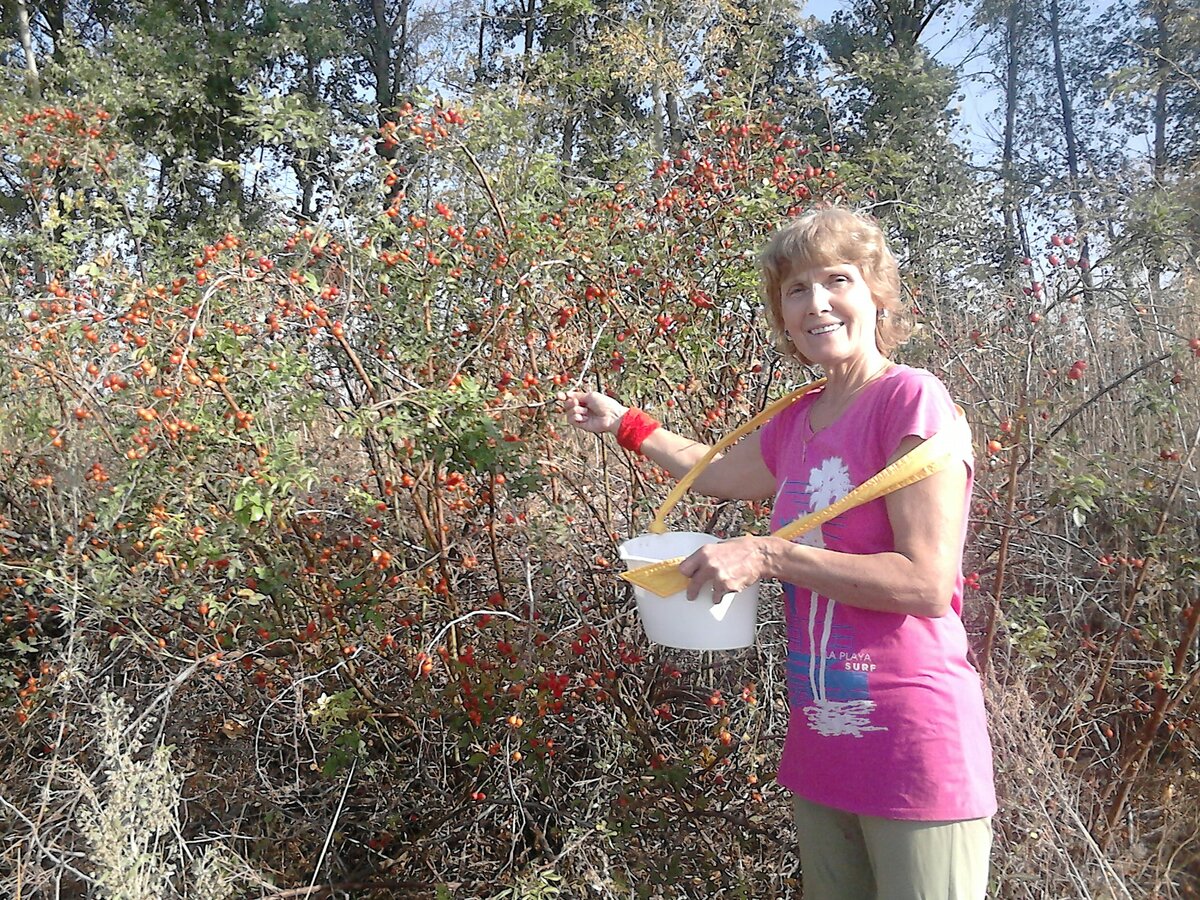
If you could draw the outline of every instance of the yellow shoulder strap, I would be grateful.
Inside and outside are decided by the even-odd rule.
[[[819,526],[848,510],[917,482],[947,466],[951,462],[962,457],[964,449],[970,444],[971,436],[963,411],[959,408],[955,421],[941,430],[837,501],[777,530],[774,536],[790,540]],[[685,557],[678,557],[635,569],[619,576],[664,598],[686,589],[688,581],[679,571],[678,565]]]

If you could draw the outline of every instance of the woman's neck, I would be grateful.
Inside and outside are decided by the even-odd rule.
[[[893,364],[881,354],[874,354],[868,357],[858,359],[839,366],[834,366],[826,369],[827,386],[822,393],[832,405],[848,400],[880,376]]]
[[[845,369],[826,369],[828,382],[808,411],[808,422],[812,431],[820,431],[837,421],[850,406],[861,391],[875,381],[893,365],[887,358],[880,355],[869,364],[858,363]]]

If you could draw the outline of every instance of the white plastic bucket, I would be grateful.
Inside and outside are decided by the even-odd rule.
[[[760,583],[756,582],[739,592],[727,594],[720,602],[713,604],[711,587],[706,587],[695,601],[688,601],[683,591],[664,598],[635,585],[634,590],[640,617],[647,636],[656,643],[675,648],[695,650],[722,650],[748,647],[754,643]],[[662,534],[644,534],[626,541],[618,549],[629,570],[673,558],[685,557],[706,544],[720,542],[712,534],[689,532],[671,532]]]

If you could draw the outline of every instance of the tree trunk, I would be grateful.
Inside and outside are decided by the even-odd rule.
[[[563,122],[562,141],[560,156],[562,163],[569,169],[573,169],[573,164],[578,123],[578,117],[575,112],[569,111],[564,116]]]
[[[578,90],[572,87],[563,101],[563,113],[562,141],[560,153],[560,159],[567,170],[574,171],[574,160],[580,120]],[[568,65],[578,58],[578,48],[581,36],[578,29],[571,29],[571,35],[567,43]]]
[[[1153,125],[1154,135],[1152,174],[1156,182],[1161,183],[1166,165],[1166,126],[1168,109],[1170,66],[1167,57],[1167,48],[1170,41],[1165,0],[1158,0],[1151,5],[1156,34],[1156,45],[1158,49],[1156,65],[1156,86]]]
[[[662,87],[656,80],[652,86],[653,108],[652,140],[655,160],[659,160],[663,158],[665,150],[665,107]]]
[[[671,91],[666,94],[666,110],[670,136],[670,147],[672,154],[678,153],[683,143],[683,135],[680,117],[679,99],[677,92]]]
[[[315,184],[315,180],[306,167],[303,173],[301,181],[302,189],[300,212],[302,218],[306,221],[311,221],[316,218],[314,208]]]
[[[18,32],[25,60],[25,74],[26,86],[30,99],[37,103],[41,103],[41,91],[40,78],[33,48],[33,42],[28,13],[25,0],[15,0]],[[28,197],[27,201],[32,220],[36,228],[40,230],[43,224],[40,208],[36,197]],[[45,263],[39,263],[35,274],[38,284],[43,285],[48,281]]]
[[[1013,0],[1008,9],[1005,38],[1006,60],[1005,83],[1005,112],[1004,141],[1001,164],[1001,173],[1003,184],[1003,211],[1006,243],[1005,258],[1011,265],[1017,246],[1021,247],[1023,256],[1029,257],[1028,248],[1024,246],[1021,232],[1018,226],[1019,214],[1016,208],[1015,161],[1016,117],[1018,106],[1020,50],[1019,0]]]
[[[397,124],[396,108],[408,85],[407,57],[408,37],[408,18],[412,0],[400,0],[393,13],[389,0],[370,0],[369,13],[365,4],[359,8],[365,20],[361,26],[367,31],[367,59],[374,84],[374,100],[376,120],[380,128],[380,135],[375,144],[375,152],[383,159],[394,161],[398,159],[402,145],[390,140],[385,128]],[[396,181],[383,200],[384,209],[389,208],[402,189],[401,183]],[[312,176],[305,188],[303,202],[307,207],[313,204],[316,176]]]
[[[921,2],[898,2],[894,0],[886,5],[886,20],[890,45],[898,50],[911,50],[915,48],[921,27],[916,7]]]
[[[317,218],[314,206],[314,202],[317,179],[314,168],[319,154],[310,146],[304,150],[302,155],[298,155],[293,164],[301,189],[300,214],[307,221],[312,221]],[[318,71],[322,61],[314,59],[312,54],[306,55],[305,78],[308,94],[314,104],[320,104],[319,78]]]
[[[481,79],[485,70],[485,62],[484,58],[485,50],[485,46],[486,24],[488,19],[487,0],[482,0],[478,32],[477,45],[476,79]]]
[[[389,46],[392,63],[392,80],[391,89],[392,105],[396,104],[409,85],[409,72],[407,67],[408,51],[408,18],[413,0],[401,0],[394,19],[389,28]]]
[[[1080,242],[1080,253],[1079,262],[1086,301],[1093,297],[1093,282],[1089,254],[1088,224],[1085,205],[1080,188],[1080,167],[1077,141],[1075,132],[1073,107],[1067,85],[1061,43],[1061,24],[1059,0],[1049,0],[1050,24],[1056,82],[1062,117],[1067,156],[1069,183],[1069,194],[1075,216],[1076,228]]]
[[[532,55],[536,30],[536,0],[527,0],[523,11],[524,17],[524,34],[523,55],[526,61],[530,59]]]
[[[1163,186],[1167,165],[1166,126],[1168,115],[1169,85],[1171,68],[1167,58],[1170,36],[1167,20],[1166,0],[1153,0],[1151,7],[1156,36],[1156,85],[1153,118],[1153,155],[1151,161],[1151,176],[1156,185]],[[1160,253],[1155,252],[1149,263],[1147,280],[1153,308],[1159,308],[1164,268]]]
[[[951,4],[952,0],[873,0],[873,6],[884,23],[888,45],[904,53],[910,53],[918,49],[920,36],[936,16],[945,8]]]
[[[29,97],[35,102],[41,102],[41,91],[40,78],[33,48],[33,42],[26,0],[15,0],[16,16],[20,42],[25,60],[25,78]]]
[[[386,0],[372,0],[372,11],[374,28],[371,42],[372,56],[372,72],[375,82],[375,99],[377,107],[381,112],[394,107],[394,99],[392,91],[392,38],[387,15]]]

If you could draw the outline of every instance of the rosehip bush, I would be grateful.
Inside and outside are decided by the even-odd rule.
[[[707,109],[695,139],[675,157],[613,183],[573,186],[558,179],[548,158],[526,167],[495,143],[486,108],[405,107],[377,138],[395,153],[361,155],[339,224],[297,222],[254,234],[234,229],[187,247],[156,237],[136,209],[122,222],[108,213],[129,187],[110,164],[122,151],[100,113],[29,113],[0,132],[42,190],[29,201],[44,213],[72,195],[73,233],[50,240],[5,239],[0,255],[9,290],[0,372],[6,432],[2,534],[9,737],[36,758],[68,758],[88,742],[70,713],[96,679],[114,680],[134,708],[169,706],[166,735],[193,763],[183,796],[199,797],[210,783],[240,784],[254,801],[252,861],[281,885],[306,878],[320,842],[293,800],[350,788],[328,877],[368,869],[381,881],[419,877],[462,883],[515,884],[547,867],[631,884],[645,896],[668,884],[784,887],[794,866],[770,775],[783,724],[774,679],[764,682],[752,653],[705,658],[648,647],[632,615],[629,592],[614,576],[615,542],[636,531],[663,494],[664,474],[611,448],[560,433],[558,391],[596,386],[654,407],[677,428],[711,440],[784,388],[762,325],[752,253],[785,215],[841,193],[835,158],[726,100]],[[765,524],[763,507],[722,514],[717,528]],[[695,503],[677,514],[704,523],[720,510]],[[738,833],[719,853],[708,842],[714,826]],[[32,766],[34,781],[62,789],[61,775]],[[71,821],[53,823],[54,841],[70,845]]]

